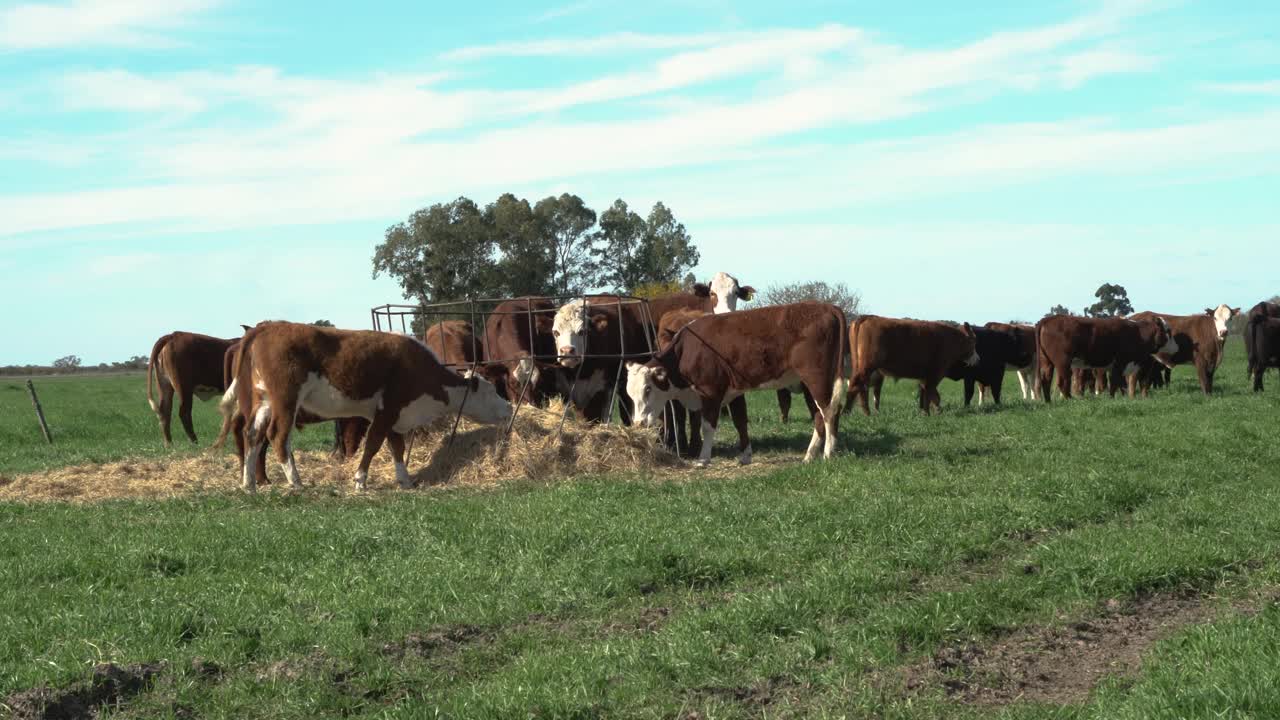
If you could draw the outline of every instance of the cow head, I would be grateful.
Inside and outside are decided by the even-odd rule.
[[[563,306],[557,311],[552,323],[552,335],[560,358],[559,364],[567,368],[575,368],[582,362],[587,350],[587,333],[593,330],[603,332],[608,328],[609,322],[608,316],[602,313],[589,316],[590,308],[585,298],[580,298]]]
[[[505,422],[512,417],[512,405],[502,397],[493,382],[468,369],[462,377],[467,386],[468,393],[461,407],[462,415],[476,422],[490,424]]]
[[[750,286],[740,286],[738,280],[733,276],[723,272],[718,272],[710,283],[710,290],[715,300],[714,312],[717,314],[735,311],[738,300],[749,301],[754,296],[755,290]]]
[[[647,427],[656,427],[661,421],[663,409],[676,393],[676,389],[672,383],[667,369],[655,360],[645,364],[630,362],[626,363],[627,375],[626,390],[634,405],[633,420]]]
[[[977,339],[975,331],[968,322],[963,322],[962,328],[968,340],[968,345],[969,353],[963,361],[965,365],[972,367],[977,365],[980,361],[980,357],[977,351]]]
[[[1170,327],[1165,319],[1157,316],[1152,324],[1154,328],[1152,336],[1151,346],[1157,349],[1151,354],[1155,360],[1167,367],[1173,368],[1172,358],[1179,350],[1178,344]]]
[[[1222,340],[1226,338],[1229,330],[1229,322],[1235,316],[1241,313],[1240,308],[1232,308],[1225,304],[1221,304],[1215,309],[1206,308],[1205,314],[1213,318],[1218,339]]]

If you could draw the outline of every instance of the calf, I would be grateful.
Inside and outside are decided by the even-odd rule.
[[[649,321],[650,313],[647,304],[615,296],[598,295],[580,298],[562,306],[555,315],[552,334],[557,344],[560,365],[574,373],[570,399],[582,418],[591,422],[598,422],[610,417],[614,397],[618,397],[623,422],[630,425],[632,413],[631,402],[621,388],[625,379],[620,375],[624,362],[648,359],[652,353],[654,339]]]
[[[958,364],[973,366],[979,362],[975,332],[966,322],[959,328],[945,323],[862,315],[852,324],[849,334],[852,358],[852,373],[849,392],[857,400],[864,414],[869,415],[868,394],[872,391],[879,409],[879,391],[884,377],[917,379],[921,385],[920,408],[928,414],[933,406],[940,408],[940,397],[937,388],[942,378]]]
[[[1014,370],[1018,379],[1023,400],[1036,400],[1037,387],[1035,375],[1035,329],[1033,325],[1022,323],[1010,323],[988,322],[983,327],[988,329],[1012,333],[1016,337],[1019,348],[1015,361],[1006,361],[1007,367]],[[982,404],[985,388],[979,384],[979,404]]]
[[[557,308],[550,299],[535,297],[523,297],[502,302],[495,307],[486,320],[484,342],[487,364],[499,372],[489,371],[488,375],[495,383],[505,398],[514,403],[529,402],[541,407],[560,393],[558,388],[562,372],[555,363],[549,360],[557,355],[556,344],[552,334],[553,321]]]
[[[1000,404],[1003,381],[1007,365],[1017,367],[1031,364],[1031,358],[1015,329],[997,329],[986,326],[973,329],[978,363],[972,364],[962,361],[957,362],[947,371],[947,377],[954,380],[962,380],[964,384],[964,403],[966,407],[970,405],[976,385],[980,390],[978,397],[981,406],[985,392],[989,389],[996,404]]]
[[[701,454],[701,415],[696,406],[689,408],[678,400],[672,400],[670,408],[674,417],[674,427],[667,431],[668,445],[677,447],[683,443],[689,456],[696,456]],[[670,346],[678,332],[694,320],[713,313],[694,309],[668,311],[659,323],[657,333],[657,347],[659,352]],[[745,396],[730,400],[729,405],[731,413],[746,413]],[[686,423],[686,415],[688,420],[688,442],[684,443]]]
[[[1129,319],[1152,321],[1159,317],[1166,322],[1178,347],[1178,351],[1166,359],[1163,372],[1166,385],[1168,380],[1168,373],[1173,366],[1191,363],[1195,366],[1202,391],[1205,395],[1211,395],[1215,372],[1220,364],[1231,318],[1240,313],[1240,308],[1233,308],[1221,303],[1216,309],[1207,309],[1200,315],[1172,315],[1147,311],[1131,315]]]
[[[192,419],[193,395],[207,401],[225,391],[222,371],[224,355],[235,339],[222,339],[195,333],[177,331],[160,337],[153,345],[148,364],[147,397],[149,405],[158,418],[166,447],[172,446],[171,419],[173,398],[176,393],[179,398],[179,417],[185,432],[192,443],[198,442]],[[153,398],[153,383],[159,388],[159,403]]]
[[[386,439],[391,448],[398,482],[403,488],[413,485],[404,462],[405,434],[457,410],[473,421],[493,424],[511,418],[511,405],[500,397],[492,384],[475,375],[465,378],[444,366],[420,340],[385,332],[338,330],[284,322],[263,324],[250,330],[243,339],[234,382],[244,390],[238,393],[239,411],[246,420],[244,434],[248,457],[256,457],[265,442],[269,441],[293,488],[301,485],[291,451],[291,435],[297,415],[303,410],[320,419],[360,417],[370,422],[354,484],[363,490],[371,460]],[[243,487],[250,493],[256,488],[257,463],[243,462]]]
[[[722,405],[727,400],[738,400],[749,390],[782,387],[801,381],[819,406],[813,433],[804,461],[811,461],[821,446],[826,459],[833,455],[846,382],[841,371],[846,348],[844,311],[830,304],[807,302],[702,317],[692,321],[647,363],[628,362],[627,392],[640,420],[650,427],[658,422],[662,408],[669,400],[678,400],[701,411],[703,439],[698,465],[708,465]],[[745,403],[735,409],[731,404],[732,416],[739,433],[739,462],[750,463],[752,455]]]
[[[1054,375],[1058,373],[1058,387],[1064,398],[1072,397],[1072,368],[1110,369],[1110,391],[1113,396],[1120,387],[1124,377],[1136,374],[1148,359],[1153,357],[1164,365],[1179,349],[1165,320],[1158,317],[1154,320],[1132,320],[1121,318],[1090,318],[1066,315],[1044,317],[1036,326],[1037,365],[1039,370],[1040,389],[1044,402],[1049,402]],[[1129,394],[1133,398],[1134,386],[1130,383]]]
[[[1245,336],[1247,345],[1253,357],[1252,376],[1254,392],[1263,391],[1263,376],[1267,368],[1280,366],[1280,318],[1267,317],[1260,314],[1249,319]]]
[[[1253,306],[1247,314],[1246,328],[1256,318],[1280,318],[1280,303],[1264,301]],[[1255,378],[1256,358],[1254,354],[1254,345],[1246,337],[1247,371],[1250,378]],[[1265,366],[1260,370],[1265,373]]]

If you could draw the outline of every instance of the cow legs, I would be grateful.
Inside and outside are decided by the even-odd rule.
[[[1048,362],[1047,358],[1042,357],[1039,370],[1039,391],[1042,400],[1046,403],[1050,403],[1055,372],[1055,367]]]
[[[365,439],[364,448],[354,481],[357,490],[365,490],[368,474],[368,469],[373,457],[380,449],[388,433],[390,423],[380,415],[375,417],[368,430]]]
[[[884,375],[878,372],[874,372],[870,379],[874,402],[873,402],[875,411],[879,414],[881,402],[881,393],[884,380]]]
[[[270,421],[270,442],[275,451],[278,463],[280,464],[291,487],[296,489],[302,487],[292,450],[291,439],[296,420],[297,408],[297,401],[292,398],[286,398],[285,402],[277,406]]]
[[[748,416],[745,396],[739,396],[729,403],[730,414],[739,436],[739,464],[748,466],[752,461],[752,449],[748,429]]]
[[[788,423],[792,399],[790,390],[786,388],[781,388],[776,391],[780,414],[780,419],[783,424]]]
[[[710,459],[721,410],[722,398],[718,397],[711,398],[701,397],[702,444],[696,464],[701,467],[707,467],[710,463]]]
[[[1035,387],[1031,368],[1018,368],[1014,371],[1018,379],[1023,400],[1035,399]]]
[[[407,469],[405,461],[405,438],[403,434],[392,431],[387,434],[387,441],[393,458],[397,482],[402,489],[410,489],[414,486],[414,482]]]
[[[1058,373],[1058,388],[1064,399],[1071,399],[1072,395],[1072,372],[1068,363],[1056,369]],[[1045,401],[1049,402],[1047,386],[1042,386],[1042,391],[1045,395]],[[1054,370],[1050,370],[1048,382],[1052,382]]]
[[[856,400],[860,408],[865,416],[870,416],[870,408],[868,403],[869,387],[869,374],[865,372],[860,371],[855,373],[851,376],[849,393],[851,397],[851,401]]]
[[[941,380],[930,378],[924,385],[924,389],[923,393],[924,397],[926,415],[932,414],[931,409],[936,407],[939,413],[941,413],[941,400],[938,388]]]
[[[165,446],[172,447],[171,428],[171,423],[174,388],[167,380],[162,377],[158,381],[159,400],[156,411],[159,421]]]
[[[178,415],[184,431],[193,444],[197,443],[197,437],[194,429],[192,417],[193,401],[193,388],[189,387],[181,387],[179,394],[179,403]]]
[[[242,466],[242,487],[245,492],[254,493],[258,483],[259,469],[265,478],[265,467],[260,469],[258,459],[265,451],[265,445],[272,417],[271,403],[265,398],[254,409],[252,418],[245,421],[244,430],[244,444],[246,452]]]
[[[1197,370],[1200,383],[1203,393],[1207,396],[1212,394],[1213,373],[1206,367],[1201,365],[1197,365]]]
[[[703,441],[702,424],[702,417],[700,411],[687,411],[689,430],[689,443],[687,452],[690,457],[700,455]]]
[[[969,407],[974,396],[976,381],[969,377],[965,377],[963,381],[964,385],[964,403],[965,407]],[[979,397],[979,406],[982,402],[982,394],[980,390]]]

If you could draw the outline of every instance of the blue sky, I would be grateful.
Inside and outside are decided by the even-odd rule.
[[[643,211],[660,199],[684,222],[702,253],[701,277],[723,269],[756,287],[805,279],[843,281],[862,292],[867,310],[883,314],[971,320],[1037,319],[1053,303],[1082,308],[1103,281],[1124,284],[1137,308],[1190,313],[1222,302],[1246,306],[1280,291],[1271,262],[1280,232],[1280,11],[1274,3],[1155,0],[1050,0],[1043,2],[778,2],[573,0],[563,3],[315,3],[230,0],[67,0],[0,4],[0,299],[0,364],[44,363],[73,352],[92,364],[146,353],[155,337],[178,328],[231,337],[260,318],[330,319],[342,327],[368,327],[370,306],[401,299],[393,280],[371,278],[370,257],[385,228],[420,207],[466,195],[483,204],[509,191],[532,200],[568,190],[601,211],[619,196]]]

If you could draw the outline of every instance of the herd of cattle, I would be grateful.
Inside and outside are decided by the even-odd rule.
[[[585,296],[564,304],[531,296],[505,301],[492,308],[479,334],[469,321],[443,320],[428,327],[421,337],[389,332],[340,330],[280,321],[263,321],[233,340],[177,331],[157,340],[151,352],[146,393],[168,446],[174,395],[183,428],[193,443],[192,399],[220,396],[223,423],[216,447],[230,434],[236,443],[244,489],[251,492],[264,480],[267,448],[272,447],[291,485],[301,484],[291,448],[291,432],[307,423],[337,420],[337,451],[350,458],[364,445],[354,483],[363,489],[372,457],[387,442],[401,486],[413,484],[404,460],[406,433],[456,413],[480,423],[506,423],[518,404],[544,405],[557,396],[587,421],[606,421],[617,404],[623,422],[663,428],[666,443],[707,465],[722,408],[727,408],[739,435],[739,462],[752,461],[744,393],[760,389],[776,389],[784,422],[793,392],[802,392],[814,424],[805,461],[833,455],[842,409],[879,407],[884,377],[918,380],[920,410],[940,407],[939,385],[944,377],[964,381],[964,403],[990,395],[999,404],[1006,368],[1016,370],[1023,398],[1049,401],[1054,381],[1064,399],[1079,391],[1142,393],[1167,382],[1170,367],[1193,364],[1203,391],[1210,394],[1230,322],[1241,310],[1224,304],[1198,315],[1182,316],[1145,312],[1126,318],[1046,317],[1035,324],[988,323],[982,327],[864,315],[851,321],[833,304],[806,302],[738,311],[737,302],[751,299],[755,290],[720,272],[706,285],[644,302],[606,295]],[[1250,378],[1260,391],[1265,368],[1280,367],[1280,305],[1263,301],[1249,311],[1245,333]]]

